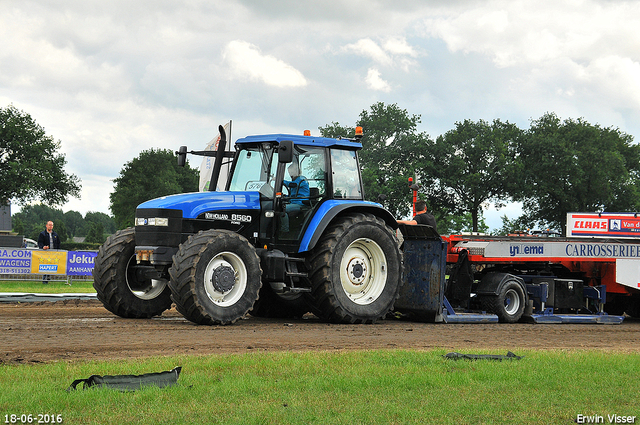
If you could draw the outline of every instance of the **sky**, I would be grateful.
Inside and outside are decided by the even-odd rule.
[[[495,0],[489,1],[455,0],[442,1],[416,0],[224,0],[124,0],[0,0],[0,107],[11,105],[26,112],[60,143],[67,161],[66,172],[79,176],[82,184],[81,199],[71,198],[61,210],[109,212],[109,195],[124,164],[150,148],[178,149],[182,144],[199,151],[217,134],[217,126],[233,120],[232,141],[250,134],[319,132],[317,128],[333,122],[353,126],[362,111],[379,101],[396,105],[422,118],[418,129],[435,138],[465,119],[509,121],[524,129],[546,112],[618,129],[640,139],[640,2],[619,0]],[[500,227],[502,214],[515,219],[521,212],[517,203],[497,211],[491,208],[483,213],[490,228]],[[201,158],[192,156],[190,165],[199,166]]]

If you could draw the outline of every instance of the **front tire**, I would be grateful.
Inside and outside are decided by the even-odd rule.
[[[181,245],[173,260],[172,266],[169,270],[171,294],[177,309],[185,318],[197,324],[216,325],[224,325],[233,323],[250,311],[258,297],[261,286],[261,273],[260,262],[253,246],[243,237],[233,232],[222,230],[208,230],[189,237],[187,241]]]
[[[372,323],[383,318],[393,309],[393,305],[399,294],[402,272],[402,256],[396,236],[390,227],[381,219],[370,214],[359,214],[343,216],[327,229],[317,245],[310,261],[311,271],[313,312],[321,318],[334,323]]]
[[[98,299],[102,302],[106,309],[121,317],[128,318],[147,318],[158,315],[171,307],[170,291],[167,280],[148,279],[136,272],[135,241],[135,228],[126,228],[109,237],[101,247],[96,258],[93,272],[94,280],[93,286],[96,290]]]

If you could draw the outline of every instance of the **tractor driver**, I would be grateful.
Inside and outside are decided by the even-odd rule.
[[[290,203],[285,206],[286,210],[286,213],[282,221],[282,232],[289,232],[289,217],[296,217],[301,210],[303,204],[303,200],[308,200],[310,196],[310,188],[306,177],[300,175],[300,168],[297,159],[288,166],[288,172],[292,180],[284,180],[283,183],[289,190]]]
[[[292,181],[284,180],[283,182],[285,186],[289,188],[290,196],[292,199],[291,204],[303,205],[302,199],[309,199],[310,193],[309,183],[305,177],[300,175],[300,168],[296,159],[288,166],[288,172],[291,177]]]

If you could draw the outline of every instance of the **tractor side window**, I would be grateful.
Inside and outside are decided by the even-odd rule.
[[[360,183],[359,174],[355,151],[333,149],[331,152],[331,158],[333,185],[333,197],[337,199],[346,198],[352,198],[362,199],[362,189]]]
[[[324,194],[326,190],[326,170],[324,149],[320,148],[311,148],[304,146],[296,146],[296,158],[298,159],[300,168],[300,174],[305,177],[309,185],[312,198]]]
[[[273,150],[271,147],[259,146],[244,149],[239,153],[229,188],[230,191],[260,191],[270,180],[274,175],[277,164],[277,157],[272,165],[272,157]]]

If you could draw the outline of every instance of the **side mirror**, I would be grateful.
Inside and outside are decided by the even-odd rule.
[[[187,147],[182,145],[176,153],[178,158],[178,166],[183,167],[184,167],[186,163]]]
[[[280,142],[278,152],[279,156],[278,157],[280,163],[289,163],[293,161],[293,141],[289,140],[285,140]]]

